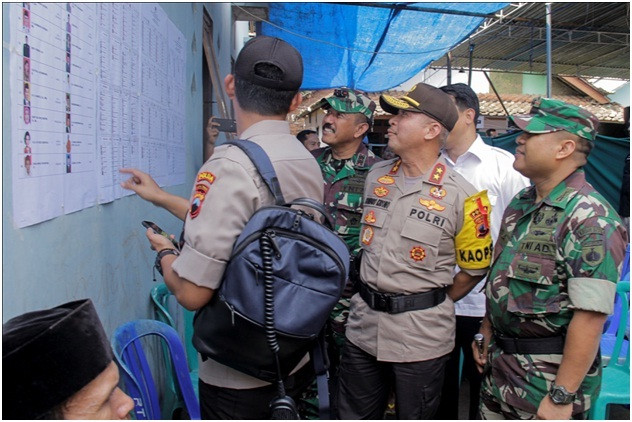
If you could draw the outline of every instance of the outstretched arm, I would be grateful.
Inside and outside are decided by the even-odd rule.
[[[120,184],[125,189],[132,190],[142,198],[157,206],[162,207],[180,219],[184,221],[189,207],[189,203],[187,199],[169,193],[160,188],[150,175],[134,168],[121,168],[119,172],[132,175],[128,179]]]
[[[181,277],[173,270],[172,265],[176,258],[176,255],[167,255],[161,258],[161,265],[163,272],[163,277],[166,285],[176,298],[178,302],[188,310],[196,310],[207,304],[213,296],[215,290],[205,287],[199,286],[186,279]],[[152,249],[158,252],[165,249],[173,249],[173,245],[170,240],[161,235],[154,233],[152,229],[148,229],[146,233],[151,245]]]

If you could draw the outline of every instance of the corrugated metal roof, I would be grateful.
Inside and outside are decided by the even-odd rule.
[[[552,74],[630,79],[630,51],[629,2],[621,3],[606,2],[602,3],[552,3]],[[487,20],[481,30],[452,50],[452,68],[469,68],[469,46],[474,43],[473,60],[473,68],[510,72],[533,73],[546,74],[546,14],[545,3],[520,3],[503,9],[504,18],[493,17]],[[431,67],[447,67],[447,61],[445,56],[431,64]]]

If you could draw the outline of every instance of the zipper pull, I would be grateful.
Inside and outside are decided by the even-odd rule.
[[[225,302],[231,313],[231,323],[234,328],[235,325],[235,319],[234,310],[233,306],[226,302]]]
[[[276,242],[276,233],[272,230],[267,230],[266,233],[275,252],[275,256],[277,259],[281,259],[282,255],[277,243]]]

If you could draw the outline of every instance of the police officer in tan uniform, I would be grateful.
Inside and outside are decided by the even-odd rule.
[[[176,251],[169,240],[148,230],[147,235],[153,248],[159,252],[157,260],[162,267],[165,282],[180,304],[193,311],[206,305],[219,287],[235,241],[254,212],[261,207],[274,204],[274,199],[252,163],[241,149],[230,145],[216,147],[213,155],[201,168],[196,178],[184,227],[184,244],[181,252]],[[289,125],[285,120],[287,113],[299,107],[301,96],[298,91],[302,81],[303,68],[301,55],[291,45],[277,38],[259,36],[245,44],[235,63],[235,72],[225,78],[225,88],[234,105],[239,138],[252,141],[260,145],[268,155],[278,177],[281,189],[286,200],[291,201],[299,197],[307,197],[321,202],[323,195],[323,181],[319,166],[311,155],[290,132]],[[218,363],[210,358],[199,363],[199,391],[202,419],[269,419],[269,404],[278,391],[275,386]],[[311,367],[306,356],[286,382],[288,394],[296,398],[302,387],[306,387],[311,380]]]
[[[459,117],[452,99],[440,90],[425,84],[417,84],[407,95],[400,98],[383,95],[379,99],[382,108],[395,116],[390,119],[389,145],[400,158],[375,164],[367,177],[360,239],[363,249],[358,293],[353,296],[346,331],[347,340],[342,358],[338,402],[340,419],[379,419],[383,416],[391,389],[395,391],[397,419],[431,419],[438,406],[445,364],[454,345],[455,318],[454,302],[469,292],[484,275],[489,265],[492,252],[489,219],[491,208],[485,191],[479,192],[461,176],[450,169],[439,155],[441,147]],[[461,271],[453,276],[454,265],[459,264]]]

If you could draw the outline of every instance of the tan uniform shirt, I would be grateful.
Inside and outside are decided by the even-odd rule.
[[[274,198],[248,157],[236,146],[224,145],[216,148],[213,155],[200,169],[191,197],[191,208],[185,221],[185,242],[181,254],[173,263],[173,269],[180,276],[197,285],[215,289],[219,287],[235,241],[254,212],[261,207],[274,204]],[[278,177],[285,200],[289,202],[298,197],[307,197],[321,202],[324,194],[321,171],[315,159],[290,132],[288,122],[268,120],[257,123],[243,132],[241,138],[250,140],[261,146],[268,155]],[[253,388],[269,384],[208,359],[202,363],[200,358],[199,377],[208,384],[237,389]]]
[[[401,294],[415,294],[453,284],[453,270],[458,258],[462,271],[472,275],[484,275],[491,259],[491,240],[488,217],[491,207],[484,191],[477,194],[477,190],[461,176],[448,167],[443,158],[439,158],[431,170],[412,186],[406,187],[403,173],[398,160],[374,164],[367,178],[360,241],[364,250],[361,268],[361,279],[372,288],[382,292]],[[357,293],[352,299],[346,334],[351,342],[381,361],[400,362],[424,361],[445,355],[453,349],[455,324],[454,304],[450,298],[433,308],[393,314],[372,310]]]

